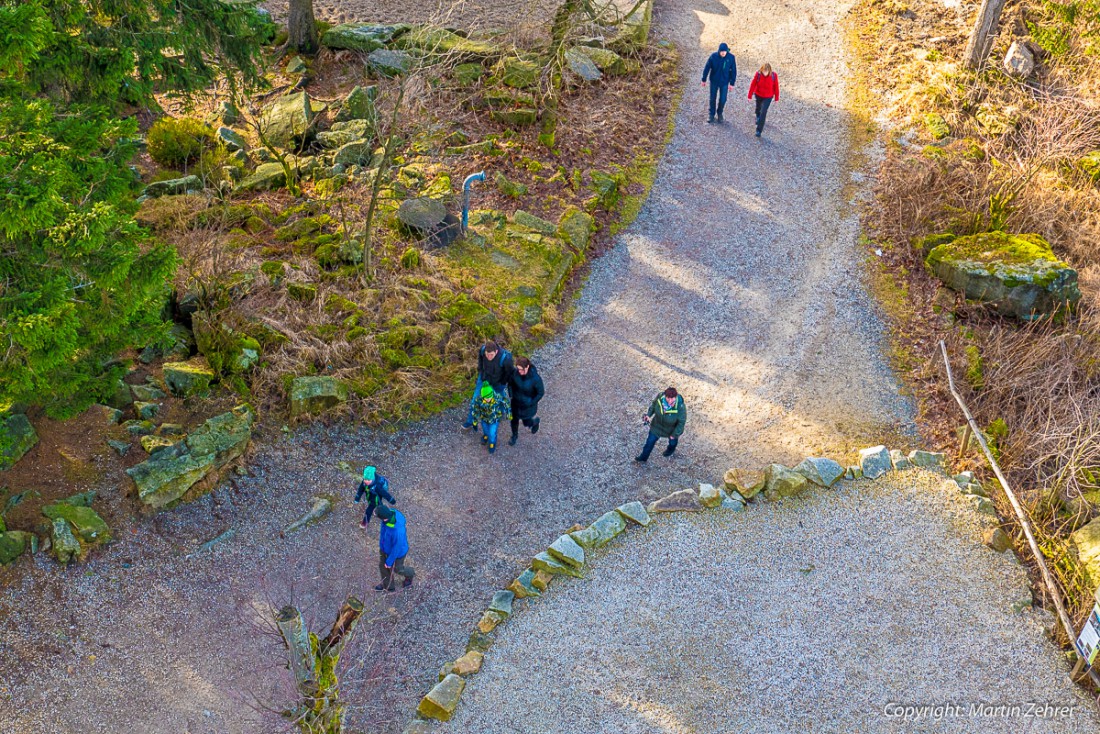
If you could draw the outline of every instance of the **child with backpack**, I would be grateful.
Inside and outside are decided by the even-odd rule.
[[[360,524],[361,528],[366,529],[372,515],[384,500],[392,504],[396,504],[396,500],[389,492],[387,479],[377,474],[376,466],[367,466],[364,470],[362,480],[358,487],[354,502],[359,503],[366,494],[367,498],[367,506],[363,519]]]
[[[489,454],[494,454],[496,446],[499,424],[502,419],[510,419],[510,412],[508,401],[505,396],[495,390],[492,385],[487,383],[482,385],[472,410],[472,417],[482,430],[481,445],[487,445]]]
[[[765,63],[754,76],[749,88],[748,97],[751,101],[755,96],[756,110],[756,137],[760,138],[764,127],[768,110],[773,100],[778,102],[779,96],[779,88],[778,77],[769,63]]]

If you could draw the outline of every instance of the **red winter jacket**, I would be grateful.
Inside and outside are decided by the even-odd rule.
[[[779,98],[779,86],[777,74],[774,71],[770,76],[766,77],[757,72],[751,82],[748,93],[748,98],[752,99],[754,95],[765,98],[772,97],[777,102]]]

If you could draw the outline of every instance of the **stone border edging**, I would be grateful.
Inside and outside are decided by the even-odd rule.
[[[891,473],[917,467],[947,476],[945,454],[916,450],[906,454],[879,445],[859,451],[860,463],[845,467],[832,459],[812,457],[791,468],[775,463],[759,471],[727,470],[721,489],[711,484],[700,484],[698,490],[682,489],[646,505],[634,500],[605,513],[586,527],[577,525],[556,539],[504,590],[496,591],[469,638],[464,654],[441,668],[438,683],[422,698],[415,717],[403,728],[403,734],[429,734],[429,720],[448,721],[453,717],[468,678],[481,670],[486,654],[494,642],[493,631],[513,615],[516,600],[536,600],[546,593],[554,576],[565,575],[583,579],[586,551],[602,548],[631,526],[649,527],[660,513],[692,511],[698,512],[718,508],[741,512],[758,495],[772,502],[797,495],[812,487],[829,489],[842,480],[877,480]],[[993,503],[970,471],[949,478],[972,501],[974,510],[995,523],[997,518]],[[984,531],[983,543],[998,553],[1012,548],[1012,540],[998,525]]]

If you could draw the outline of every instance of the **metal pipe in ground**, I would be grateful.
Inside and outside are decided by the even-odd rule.
[[[464,180],[463,185],[463,207],[461,221],[461,227],[463,236],[467,233],[470,198],[472,183],[476,181],[484,181],[486,177],[485,172],[481,171],[467,176]]]

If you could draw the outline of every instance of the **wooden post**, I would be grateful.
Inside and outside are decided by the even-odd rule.
[[[964,55],[964,64],[971,69],[978,69],[984,61],[989,52],[996,27],[1005,4],[1005,0],[982,0],[975,23],[968,40]]]

